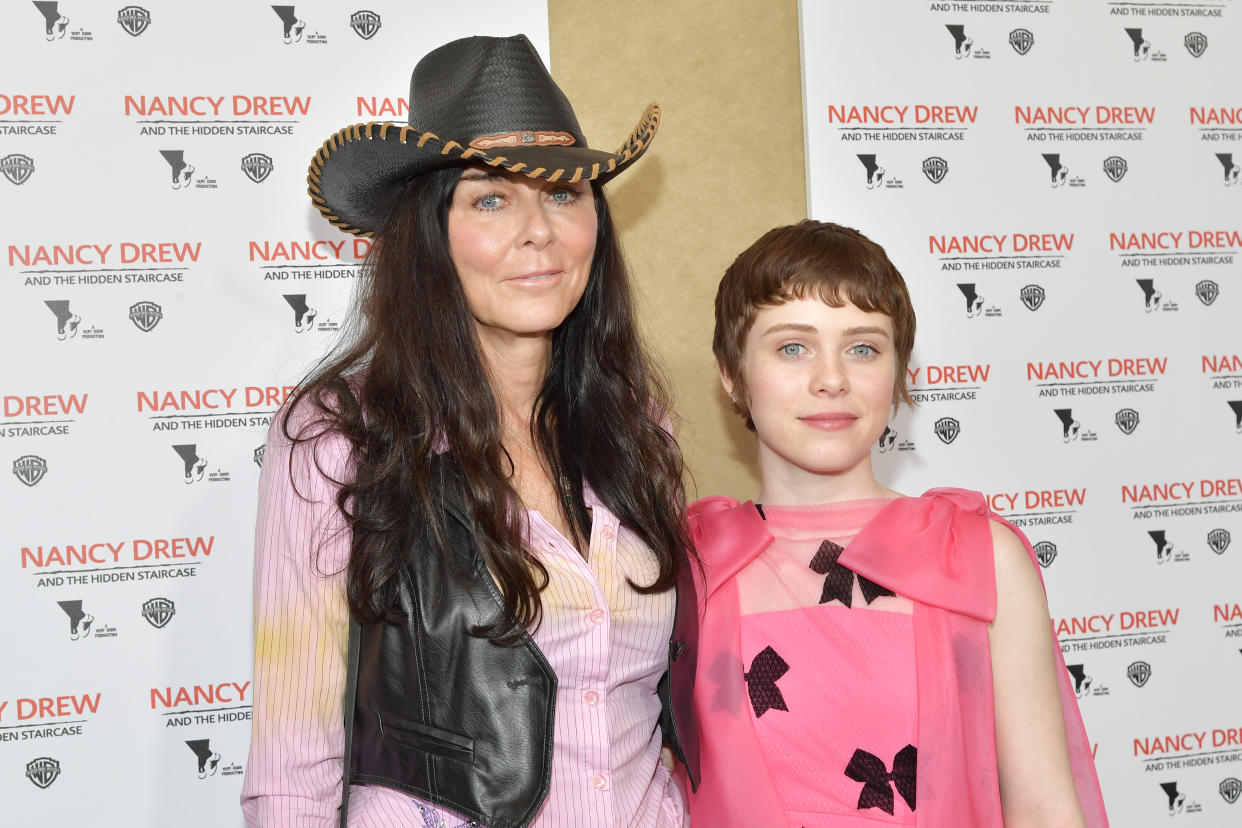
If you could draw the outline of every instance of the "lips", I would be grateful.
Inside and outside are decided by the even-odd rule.
[[[839,430],[847,428],[855,423],[858,419],[857,415],[844,412],[826,412],[799,417],[799,420],[809,426],[822,430]]]
[[[543,270],[524,274],[507,279],[506,281],[512,283],[533,285],[544,284],[552,280],[561,275],[564,271],[556,270]]]

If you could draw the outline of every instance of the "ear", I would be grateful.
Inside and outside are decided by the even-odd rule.
[[[732,378],[727,372],[723,364],[718,361],[717,366],[721,383],[726,393],[733,399],[734,397],[734,382]]]

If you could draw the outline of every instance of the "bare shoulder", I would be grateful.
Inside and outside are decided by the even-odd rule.
[[[1007,608],[1012,610],[1022,608],[1028,612],[1046,607],[1046,600],[1041,580],[1021,538],[1008,526],[996,520],[990,520],[990,526],[993,544],[998,604],[998,616],[1002,615]]]

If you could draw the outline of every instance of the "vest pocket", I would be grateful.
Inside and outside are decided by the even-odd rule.
[[[467,763],[473,763],[474,747],[472,738],[426,724],[410,721],[379,711],[374,711],[379,722],[381,734],[384,738],[424,752]]]

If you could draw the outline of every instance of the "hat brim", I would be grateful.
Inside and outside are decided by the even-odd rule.
[[[405,182],[415,175],[445,167],[476,163],[500,168],[532,178],[573,183],[584,180],[605,181],[618,174],[647,150],[659,126],[660,107],[653,103],[647,107],[632,133],[615,153],[580,147],[509,147],[487,151],[405,125],[383,122],[360,123],[344,128],[327,139],[313,157],[308,172],[308,195],[325,219],[345,232],[370,237],[381,227]]]

